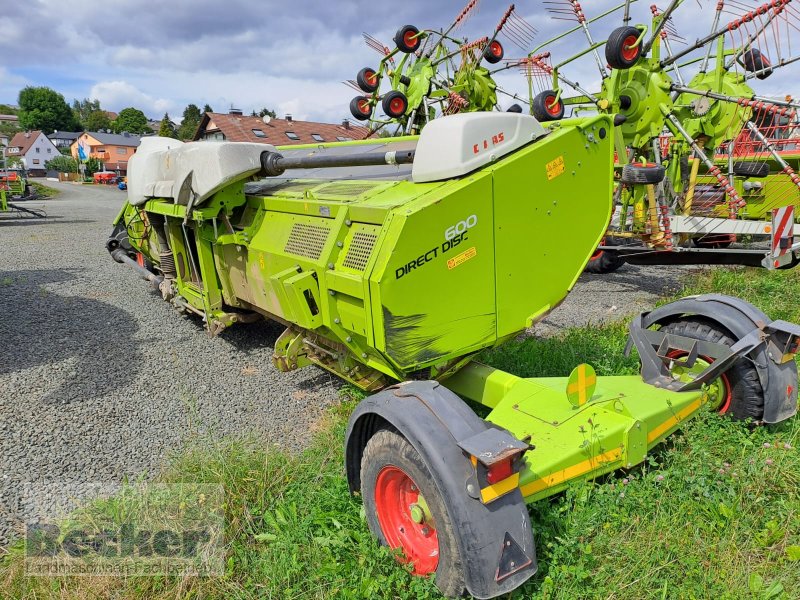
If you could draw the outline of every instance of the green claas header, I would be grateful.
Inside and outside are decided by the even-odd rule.
[[[476,355],[521,333],[563,302],[603,237],[612,214],[614,121],[607,115],[559,121],[545,128],[531,116],[499,112],[454,115],[431,121],[419,136],[292,148],[224,142],[183,143],[146,137],[129,166],[129,200],[120,213],[107,246],[114,259],[131,267],[179,310],[199,316],[213,335],[264,317],[287,326],[275,345],[274,365],[285,371],[315,364],[373,393],[353,412],[345,442],[349,485],[362,495],[370,528],[383,543],[400,550],[416,575],[436,574],[436,583],[445,594],[491,598],[516,588],[536,571],[535,545],[525,505],[564,489],[568,484],[642,462],[648,451],[703,407],[760,422],[775,422],[791,417],[797,409],[797,374],[794,360],[800,328],[773,320],[745,302],[724,296],[695,297],[668,305],[634,319],[630,338],[642,361],[642,376],[598,378],[590,365],[579,365],[563,378],[522,379],[477,363]],[[466,401],[487,406],[488,417],[479,418]]]

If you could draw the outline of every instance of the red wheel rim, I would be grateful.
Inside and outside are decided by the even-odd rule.
[[[502,46],[499,42],[495,41],[493,41],[490,45],[490,51],[495,57],[499,57],[503,55],[503,50]]]
[[[545,108],[548,113],[553,116],[559,116],[561,109],[560,102],[557,102],[556,96],[547,96],[545,99]]]
[[[376,76],[376,72],[374,71],[366,71],[365,74],[365,79],[367,83],[371,86],[375,85],[377,81]]]
[[[727,374],[723,373],[718,378],[721,382],[723,386],[723,392],[724,394],[720,402],[718,410],[718,414],[726,414],[730,409],[732,398],[732,387]],[[667,358],[678,359],[687,355],[686,352],[679,350],[673,350],[672,352],[668,353]],[[698,356],[698,358],[710,364],[714,361],[707,356]]]
[[[358,101],[357,105],[360,112],[365,115],[369,115],[370,113],[370,105],[368,100],[364,99]]]
[[[402,115],[405,111],[405,103],[402,98],[396,97],[391,100],[389,104],[390,109],[393,115]]]
[[[404,34],[403,39],[404,42],[407,47],[412,48],[416,46],[418,38],[417,37],[418,34],[411,30],[409,30]]]
[[[590,261],[599,259],[602,255],[603,255],[604,251],[600,249],[597,249],[593,255],[591,256]]]
[[[626,37],[622,45],[621,52],[622,59],[630,63],[638,58],[640,47],[636,43],[639,37],[635,35],[631,35]]]
[[[393,549],[401,549],[404,556],[401,562],[412,565],[414,575],[428,575],[436,571],[439,559],[438,535],[434,525],[426,519],[419,523],[412,519],[411,507],[419,506],[420,496],[418,485],[400,468],[389,465],[382,468],[377,477],[375,487],[375,498],[377,517],[386,542]]]

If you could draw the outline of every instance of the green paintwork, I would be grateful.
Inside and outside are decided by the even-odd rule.
[[[472,363],[445,381],[445,385],[457,393],[492,408],[486,419],[505,428],[520,439],[530,439],[536,450],[526,453],[520,475],[520,487],[527,502],[533,502],[562,490],[573,480],[590,479],[623,467],[630,467],[643,461],[648,451],[699,410],[707,400],[703,392],[673,392],[657,389],[645,383],[638,377],[600,377],[593,397],[581,407],[573,406],[566,394],[568,378],[523,379],[478,363]]]
[[[612,206],[613,129],[608,115],[554,123],[548,135],[479,170],[456,179],[418,184],[409,181],[269,179],[247,195],[241,182],[221,190],[186,218],[186,208],[165,200],[150,200],[141,209],[127,205],[117,220],[126,225],[131,245],[158,269],[160,254],[152,223],[165,216],[170,248],[176,264],[175,305],[202,315],[212,334],[259,314],[289,325],[275,344],[275,366],[286,371],[316,364],[369,391],[397,380],[423,376],[438,379],[461,396],[492,408],[488,418],[521,439],[530,436],[537,449],[526,455],[520,482],[526,500],[532,501],[563,489],[570,480],[591,477],[644,460],[646,451],[699,409],[703,393],[670,393],[645,384],[639,377],[602,378],[587,403],[574,407],[567,394],[568,378],[523,379],[470,362],[476,352],[502,343],[538,321],[566,297],[605,232]],[[414,140],[386,141],[388,151]],[[571,231],[570,242],[565,245],[563,231]]]

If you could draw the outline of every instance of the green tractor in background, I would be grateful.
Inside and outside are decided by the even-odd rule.
[[[562,303],[605,234],[614,210],[614,144],[621,134],[609,113],[551,122],[547,129],[531,116],[504,112],[468,112],[430,120],[418,136],[280,148],[256,144],[145,138],[129,165],[128,199],[106,244],[112,258],[146,280],[154,292],[184,314],[197,316],[213,336],[264,317],[286,326],[274,348],[273,364],[283,372],[316,365],[371,393],[353,412],[344,441],[350,490],[361,495],[369,528],[417,576],[432,576],[444,595],[490,598],[511,592],[536,573],[536,546],[526,505],[560,492],[570,484],[641,463],[650,451],[701,409],[763,423],[783,422],[797,412],[799,326],[773,320],[742,300],[716,295],[685,298],[633,319],[629,344],[641,357],[641,376],[597,377],[591,365],[577,363],[572,373],[556,378],[521,378],[476,362],[479,352],[511,340]]]

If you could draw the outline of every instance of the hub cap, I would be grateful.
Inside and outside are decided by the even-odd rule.
[[[401,549],[404,555],[402,562],[412,565],[414,575],[428,575],[435,572],[438,565],[439,555],[438,535],[424,498],[420,493],[417,485],[402,469],[388,464],[379,472],[375,486],[375,501],[378,520],[386,542],[393,549]]]
[[[706,384],[706,392],[709,399],[709,406],[721,414],[727,413],[730,408],[732,397],[732,388],[728,376],[724,373],[716,379]],[[698,357],[694,365],[690,368],[678,365],[673,365],[671,372],[674,377],[680,381],[685,382],[689,382],[695,380],[699,374],[707,368],[713,361],[706,357]],[[687,353],[680,351],[673,351],[668,356],[669,358],[678,359],[685,357]]]

